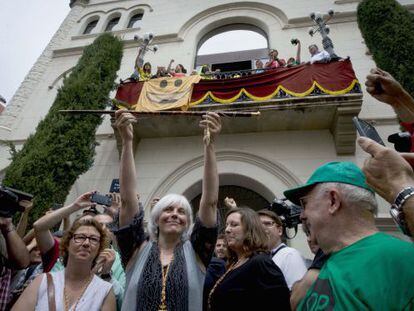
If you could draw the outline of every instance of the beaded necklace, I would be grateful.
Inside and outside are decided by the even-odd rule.
[[[213,294],[218,286],[223,280],[227,275],[229,273],[235,269],[239,267],[245,263],[250,258],[246,257],[248,258],[241,257],[236,263],[229,267],[229,269],[218,279],[213,287],[210,292],[208,298],[208,310],[211,310],[211,302]]]
[[[161,302],[159,306],[159,311],[167,311],[167,310],[166,291],[167,279],[170,267],[172,262],[174,258],[172,258],[170,262],[166,267],[167,268],[162,267],[162,283],[161,298]]]
[[[76,308],[80,300],[84,294],[89,285],[93,278],[94,274],[91,274],[91,275],[86,281],[83,288],[81,293],[75,302],[73,309],[73,311],[76,311]],[[64,310],[67,311],[71,310],[70,309],[69,302],[69,298],[67,294],[66,288],[66,284],[64,287],[64,298],[65,306]]]

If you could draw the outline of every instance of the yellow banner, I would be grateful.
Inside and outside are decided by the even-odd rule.
[[[201,78],[199,75],[187,76],[189,77],[171,78],[167,77],[163,78],[152,79],[144,83],[140,96],[137,103],[134,107],[136,111],[144,111],[151,112],[179,108],[185,110],[188,108],[194,83],[198,83]]]

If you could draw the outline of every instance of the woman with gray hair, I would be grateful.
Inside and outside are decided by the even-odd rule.
[[[214,145],[221,128],[221,120],[217,113],[207,113],[199,124],[204,130],[204,171],[202,189],[202,195],[197,216],[194,223],[191,206],[186,198],[177,194],[169,194],[160,199],[151,210],[148,226],[150,240],[146,237],[143,226],[144,211],[139,208],[136,187],[136,173],[133,152],[133,132],[132,123],[138,122],[132,114],[117,110],[115,125],[118,129],[122,140],[122,148],[120,168],[120,184],[122,203],[119,218],[120,229],[115,233],[117,238],[123,262],[126,267],[127,283],[122,310],[138,310],[147,311],[170,310],[182,311],[202,309],[202,298],[205,270],[212,256],[217,235],[217,212],[218,190],[219,185]]]

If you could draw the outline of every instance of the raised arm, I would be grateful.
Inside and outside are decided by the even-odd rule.
[[[137,56],[135,61],[135,65],[136,69],[141,68],[142,68],[143,64],[143,51],[142,47],[139,47],[138,50]]]
[[[116,117],[115,126],[118,130],[122,141],[122,147],[120,165],[120,190],[122,205],[121,203],[119,218],[119,226],[122,227],[131,223],[135,215],[138,213],[139,209],[137,191],[136,172],[133,149],[133,129],[132,124],[137,122],[136,118],[131,113],[125,113],[121,110],[118,110],[115,115]]]
[[[217,220],[217,209],[219,186],[215,149],[215,143],[221,130],[221,120],[218,114],[210,112],[203,116],[203,119],[200,123],[200,127],[204,128],[204,169],[202,187],[202,193],[199,210],[199,217],[201,222],[207,227],[215,227]]]
[[[8,256],[8,260],[12,267],[18,269],[23,269],[29,265],[30,261],[29,253],[24,243],[21,238],[16,231],[13,225],[11,218],[6,218],[0,217],[0,229],[6,243]]]
[[[35,231],[35,235],[38,246],[41,253],[44,254],[51,249],[54,245],[54,240],[51,232],[50,231],[55,225],[61,222],[64,218],[68,217],[73,213],[77,211],[91,206],[93,202],[89,201],[93,193],[94,192],[87,192],[76,199],[73,203],[69,205],[49,213],[45,215],[36,221],[33,225]]]
[[[297,39],[297,50],[296,61],[299,65],[301,62],[301,41],[300,43],[299,39]]]
[[[174,63],[174,59],[171,59],[167,68],[167,73],[170,73],[171,72],[172,64]]]
[[[386,103],[393,107],[395,111],[402,121],[413,123],[414,121],[414,100],[411,96],[391,74],[378,68],[371,69],[370,74],[367,76],[366,87],[367,92],[379,101]]]
[[[18,224],[16,230],[19,235],[19,236],[23,238],[25,234],[28,222],[28,217],[29,213],[33,206],[33,202],[24,200],[20,201],[19,204],[25,208],[25,209],[21,216]]]

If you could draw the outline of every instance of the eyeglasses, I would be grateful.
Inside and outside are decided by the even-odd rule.
[[[273,221],[262,221],[262,225],[268,228],[269,228],[273,227],[276,223]]]
[[[88,239],[91,245],[95,245],[99,244],[100,240],[101,240],[100,237],[94,236],[86,236],[82,234],[74,234],[73,237],[74,242],[78,244],[82,244]]]

